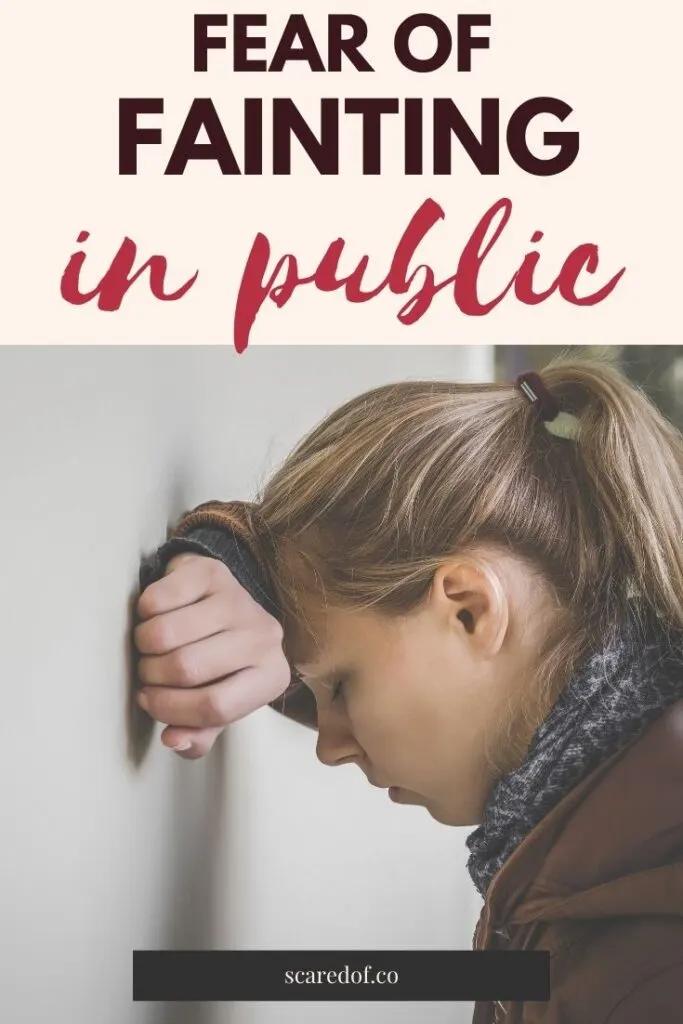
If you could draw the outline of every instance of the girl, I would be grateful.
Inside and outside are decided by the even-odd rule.
[[[608,365],[559,358],[540,375],[524,374],[515,384],[408,382],[377,388],[345,404],[303,439],[253,503],[210,501],[184,516],[166,544],[143,566],[136,632],[143,706],[167,727],[163,741],[193,757],[204,755],[224,726],[266,703],[319,730],[317,754],[325,764],[354,763],[398,803],[419,804],[443,824],[477,826],[468,838],[469,872],[484,901],[473,948],[550,950],[550,1002],[476,1004],[474,1024],[670,1024],[683,1018],[683,447],[682,438],[639,391]]]

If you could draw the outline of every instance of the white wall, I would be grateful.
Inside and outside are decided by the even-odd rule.
[[[472,1018],[467,1004],[327,1003],[144,1004],[131,1002],[133,948],[469,948],[480,902],[466,872],[465,831],[439,825],[421,808],[391,804],[385,793],[368,787],[358,770],[332,771],[315,759],[315,734],[266,708],[231,727],[207,758],[188,763],[166,750],[131,701],[129,630],[140,558],[165,539],[166,525],[187,508],[210,498],[250,498],[257,479],[325,412],[366,387],[405,377],[490,377],[491,350],[447,347],[251,348],[242,357],[223,347],[0,348],[0,503],[3,546],[0,572],[3,820],[0,850],[0,1016],[12,1024],[330,1024],[354,1019],[358,1024],[413,1023],[416,1012],[427,1024],[463,1024]]]

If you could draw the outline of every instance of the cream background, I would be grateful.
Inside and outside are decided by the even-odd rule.
[[[362,13],[370,27],[364,50],[377,72],[316,75],[293,64],[280,74],[233,74],[227,52],[210,52],[208,74],[193,73],[191,16],[196,12],[267,12],[270,56],[289,9],[267,0],[230,6],[216,1],[121,0],[114,6],[75,0],[4,5],[2,15],[5,156],[3,168],[3,296],[0,337],[3,343],[231,344],[234,303],[242,268],[256,230],[266,231],[277,254],[293,248],[310,274],[328,243],[342,233],[347,240],[349,269],[369,250],[377,281],[383,277],[395,243],[420,202],[431,195],[447,214],[418,252],[445,277],[453,273],[461,248],[484,211],[503,194],[513,199],[513,216],[483,279],[487,295],[498,291],[519,265],[533,229],[544,230],[540,284],[554,278],[564,258],[577,244],[591,240],[601,246],[601,284],[624,265],[628,270],[612,295],[598,307],[574,308],[556,297],[530,308],[508,298],[485,318],[465,318],[444,292],[418,324],[404,328],[395,317],[405,297],[386,295],[353,307],[338,293],[327,296],[305,288],[280,311],[269,300],[257,319],[250,344],[658,343],[678,340],[678,238],[681,227],[675,136],[678,120],[680,11],[676,4],[642,5],[578,0],[571,5],[532,0],[469,3],[460,11],[492,13],[490,50],[473,52],[473,72],[459,74],[449,65],[433,75],[413,74],[399,66],[391,46],[395,25],[422,6],[409,0],[385,4],[300,2],[296,7],[320,31],[329,11]],[[463,154],[452,177],[404,177],[400,170],[400,118],[386,119],[383,176],[362,176],[358,159],[359,121],[342,115],[342,176],[324,178],[301,153],[291,177],[223,177],[215,164],[194,163],[182,177],[164,177],[162,172],[193,97],[212,96],[239,157],[242,97],[291,94],[313,119],[320,96],[452,96],[474,119],[481,96],[500,96],[504,115],[530,97],[551,94],[567,101],[575,110],[562,127],[549,117],[543,127],[579,130],[582,151],[569,171],[547,179],[529,176],[515,166],[503,145],[501,175],[483,179]],[[159,303],[138,283],[115,314],[66,304],[59,295],[59,278],[81,230],[90,230],[86,283],[93,285],[127,233],[145,254],[161,252],[169,257],[174,286],[200,270],[198,284],[179,302]],[[163,118],[141,118],[141,125],[162,125],[166,145],[142,148],[137,177],[117,175],[117,98],[134,95],[166,98]],[[454,25],[454,5],[436,0],[426,8]]]

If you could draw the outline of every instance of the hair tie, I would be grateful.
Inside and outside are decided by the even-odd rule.
[[[578,432],[579,423],[576,417],[561,410],[558,401],[550,392],[537,372],[529,371],[519,375],[515,381],[515,387],[520,390],[535,409],[546,428],[553,435],[568,439],[575,439]]]

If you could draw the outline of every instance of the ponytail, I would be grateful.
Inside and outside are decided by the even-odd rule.
[[[571,360],[561,357],[552,361],[542,374],[543,381],[565,411],[575,415],[579,424],[576,439],[565,443],[576,446],[578,482],[582,500],[578,504],[577,532],[587,534],[577,548],[580,554],[577,586],[583,600],[590,599],[585,589],[597,583],[608,609],[620,614],[625,600],[636,593],[653,613],[665,619],[672,627],[683,629],[683,439],[640,388],[631,383],[615,368],[595,361]],[[604,569],[586,564],[588,559],[602,560]]]

